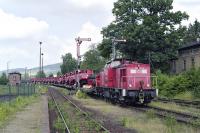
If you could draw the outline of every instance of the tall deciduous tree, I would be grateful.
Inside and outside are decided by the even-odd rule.
[[[108,58],[109,53],[111,50],[111,39],[115,37],[116,38],[123,38],[127,40],[126,45],[119,45],[118,48],[124,55],[127,58],[145,63],[148,63],[150,58],[154,68],[160,68],[166,71],[169,67],[169,60],[176,57],[176,50],[180,45],[181,40],[186,29],[186,27],[181,26],[182,20],[188,19],[188,15],[184,12],[178,11],[172,11],[173,7],[172,4],[174,0],[119,0],[114,3],[113,13],[116,18],[109,26],[103,28],[102,32],[104,39],[102,43],[98,47],[102,55],[103,56]]]
[[[193,42],[197,40],[197,38],[200,38],[200,22],[197,21],[199,20],[195,20],[194,24],[190,24],[186,32],[185,36],[183,40],[183,42],[187,44],[188,43],[189,43]]]
[[[73,58],[71,53],[67,53],[66,55],[62,56],[63,63],[62,64],[60,67],[61,69],[61,73],[64,74],[72,71],[76,69],[77,69],[77,63],[75,58]]]
[[[102,69],[105,64],[106,63],[104,58],[101,56],[100,57],[100,52],[98,50],[95,45],[92,45],[89,51],[87,51],[84,55],[84,59],[82,63],[81,64],[81,69],[91,69],[95,71],[93,72],[98,72]]]

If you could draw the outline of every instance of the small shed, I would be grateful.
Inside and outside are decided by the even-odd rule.
[[[10,85],[15,86],[21,83],[21,73],[17,72],[13,72],[8,74],[10,75],[8,77]]]

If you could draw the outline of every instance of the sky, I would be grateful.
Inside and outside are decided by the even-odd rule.
[[[60,57],[66,53],[71,52],[74,57],[76,57],[76,45],[75,38],[79,36],[82,37],[89,37],[93,40],[90,42],[84,42],[81,46],[81,54],[84,54],[88,49],[91,44],[96,44],[102,41],[102,36],[100,33],[103,27],[107,26],[111,22],[115,19],[112,14],[113,3],[117,0],[0,0],[0,70],[5,70],[7,67],[7,62],[9,62],[9,68],[30,68],[39,66],[39,42],[43,41],[42,50],[44,54],[44,65],[52,64],[57,63],[62,61]],[[200,20],[200,15],[198,14],[200,11],[200,0],[174,0],[173,6],[175,11],[177,10],[186,11],[190,16],[189,20],[182,23],[188,25],[189,23],[193,23],[195,19]]]

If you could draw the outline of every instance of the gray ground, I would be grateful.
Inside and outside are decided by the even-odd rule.
[[[48,103],[47,96],[41,96],[41,98],[39,101],[28,106],[22,111],[17,113],[15,117],[10,121],[4,129],[0,129],[0,133],[49,133],[49,124],[48,107]]]

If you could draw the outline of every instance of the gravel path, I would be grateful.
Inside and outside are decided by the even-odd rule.
[[[15,117],[10,121],[4,129],[0,129],[0,132],[3,133],[49,133],[49,122],[48,107],[48,103],[47,96],[41,96],[39,101],[28,106],[22,111],[17,113]]]

